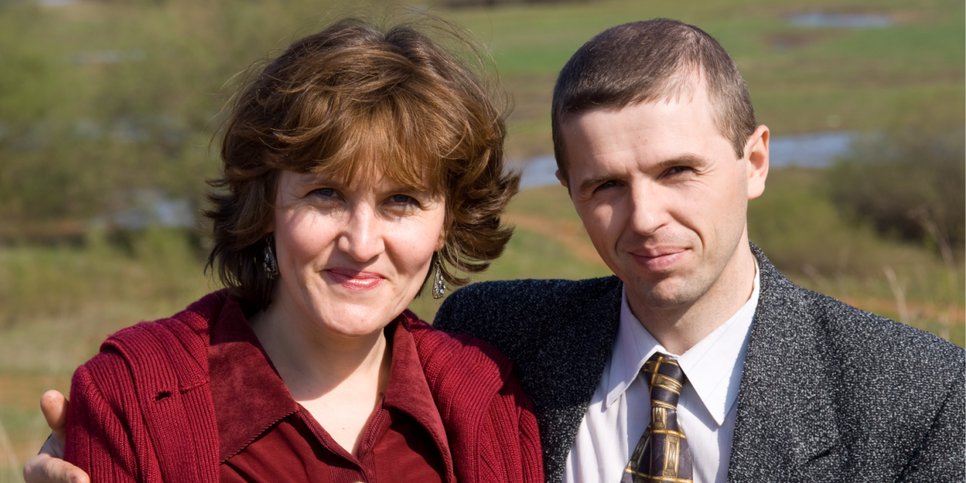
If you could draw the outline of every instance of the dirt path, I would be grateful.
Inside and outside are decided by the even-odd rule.
[[[580,223],[570,220],[549,220],[536,216],[517,213],[507,213],[506,218],[509,223],[537,233],[560,243],[582,261],[592,264],[604,265]]]

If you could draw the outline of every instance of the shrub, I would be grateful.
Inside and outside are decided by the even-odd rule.
[[[826,185],[832,200],[843,212],[854,219],[868,221],[881,233],[907,240],[926,241],[946,257],[951,254],[952,247],[963,246],[966,221],[966,190],[963,183],[966,178],[964,128],[960,126],[938,129],[925,126],[893,128],[882,135],[870,135],[858,140],[853,147],[851,154],[835,163],[826,172]]]

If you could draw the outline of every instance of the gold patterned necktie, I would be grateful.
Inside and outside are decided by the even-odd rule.
[[[626,467],[623,482],[633,483],[656,482],[692,482],[692,457],[683,431],[678,424],[677,407],[679,397],[686,378],[676,359],[665,354],[655,353],[644,365],[640,373],[649,384],[651,403],[651,422],[639,441]]]

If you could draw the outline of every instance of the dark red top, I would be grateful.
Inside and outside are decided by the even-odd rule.
[[[99,353],[76,370],[72,380],[64,458],[87,472],[93,481],[129,481],[218,482],[223,462],[255,446],[250,443],[299,410],[291,398],[259,397],[263,394],[288,394],[279,378],[254,379],[249,358],[266,363],[239,303],[224,289],[202,298],[174,316],[122,329],[105,340]],[[417,421],[442,456],[447,483],[540,483],[544,481],[536,419],[508,360],[489,344],[461,335],[451,335],[434,329],[407,310],[398,319],[399,327],[392,332],[400,349],[404,331],[412,339],[424,382],[431,392],[436,411],[418,412],[427,398],[410,394],[409,388],[419,386],[403,380],[414,373],[401,369],[391,377],[406,391],[388,396],[384,406],[391,416],[399,412]],[[303,441],[322,441],[316,433],[299,435]],[[396,481],[410,481],[394,463]],[[228,345],[248,345],[255,349],[236,350]],[[413,408],[401,398],[414,397]],[[376,464],[383,465],[382,456],[375,452]],[[405,360],[399,349],[393,359]],[[214,353],[212,346],[226,345]],[[221,394],[216,405],[214,392]]]
[[[391,348],[391,375],[381,403],[370,417],[359,440],[357,451],[353,454],[342,448],[308,412],[294,401],[251,330],[246,327],[237,327],[234,336],[241,340],[210,345],[209,352],[213,401],[217,409],[221,459],[220,481],[296,481],[357,482],[399,481],[403,474],[406,481],[439,482],[445,479],[446,470],[442,454],[448,454],[444,428],[421,368],[412,335],[394,323],[385,329]],[[232,407],[245,410],[233,412]]]

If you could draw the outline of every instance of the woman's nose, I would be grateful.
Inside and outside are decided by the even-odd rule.
[[[348,254],[355,260],[361,262],[369,261],[384,251],[383,228],[383,221],[378,215],[375,209],[367,204],[361,204],[353,208],[345,222],[338,244],[339,249]]]

